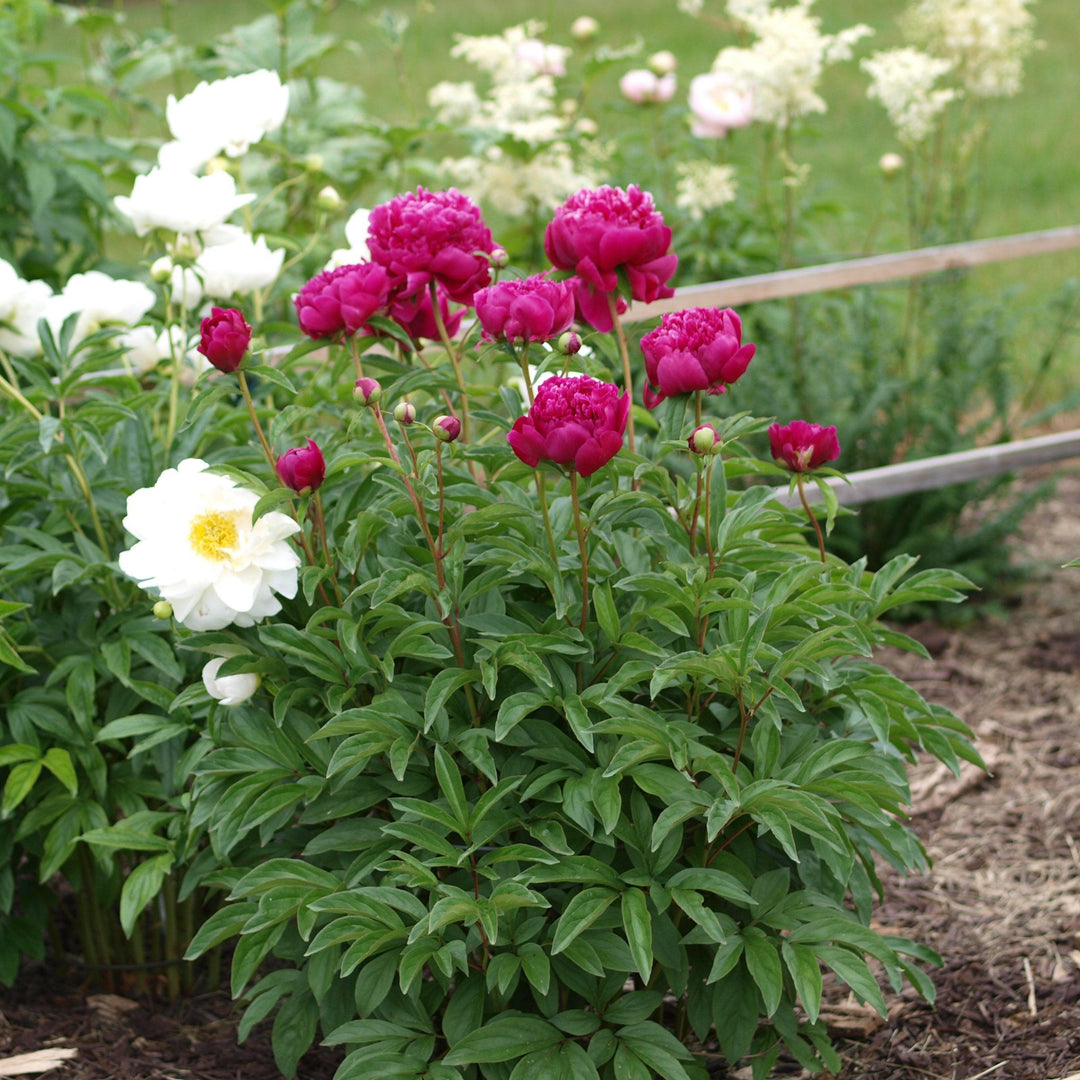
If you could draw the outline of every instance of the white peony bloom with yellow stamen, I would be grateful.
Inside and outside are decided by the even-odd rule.
[[[291,598],[297,593],[299,555],[287,541],[301,526],[281,512],[269,512],[252,523],[252,513],[259,497],[227,477],[208,472],[207,462],[192,458],[162,473],[153,487],[139,489],[129,496],[124,526],[137,540],[134,546],[118,556],[121,570],[171,603],[175,619],[192,630],[218,630],[229,625],[248,626],[281,610],[277,594]]]

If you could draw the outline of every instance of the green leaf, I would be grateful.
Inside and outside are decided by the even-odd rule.
[[[50,747],[42,760],[44,767],[54,775],[67,789],[72,795],[76,794],[78,789],[78,782],[74,766],[68,750],[58,747]]]
[[[822,975],[817,956],[813,948],[807,945],[793,944],[785,940],[781,947],[782,956],[794,983],[795,989],[811,1023],[816,1023],[819,1014],[822,991]]]
[[[780,959],[776,946],[758,926],[747,926],[743,931],[744,953],[748,969],[762,996],[766,1013],[770,1018],[778,1007],[783,992],[783,973]]]
[[[277,369],[266,365],[244,366],[244,373],[248,379],[263,379],[284,389],[295,397],[297,392],[296,388],[289,378]]]
[[[440,790],[450,805],[459,833],[465,837],[469,832],[469,808],[459,770],[451,757],[442,747],[437,745],[434,752],[435,768]]]
[[[650,980],[653,966],[652,925],[645,894],[641,889],[632,888],[622,893],[621,904],[622,921],[628,944],[638,972],[646,985]]]
[[[555,955],[563,951],[579,935],[589,928],[619,896],[619,892],[608,888],[596,887],[587,889],[573,896],[556,924],[551,953]]]
[[[119,909],[121,925],[125,934],[130,938],[136,920],[140,914],[159,892],[163,881],[173,864],[173,857],[171,853],[163,853],[146,860],[135,867],[125,880],[122,888]]]
[[[540,1018],[519,1014],[511,1016],[503,1014],[461,1039],[442,1060],[448,1065],[482,1064],[509,1061],[561,1043],[564,1036],[555,1026]]]
[[[32,789],[41,771],[43,764],[43,759],[34,761],[25,761],[15,765],[11,770],[5,783],[2,800],[0,804],[0,816],[7,817],[19,805]]]

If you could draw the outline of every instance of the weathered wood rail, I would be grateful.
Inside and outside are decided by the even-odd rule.
[[[869,257],[680,288],[673,297],[647,304],[633,305],[620,319],[624,322],[639,321],[690,306],[732,306],[901,280],[941,272],[1080,248],[1080,225]],[[1070,431],[866,470],[829,481],[841,503],[852,505],[897,495],[923,491],[1080,456],[1080,431]],[[820,499],[820,493],[813,484],[807,488],[807,497]],[[787,487],[777,489],[777,498],[788,502]]]

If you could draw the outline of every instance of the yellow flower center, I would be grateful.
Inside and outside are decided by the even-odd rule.
[[[189,542],[197,554],[209,560],[221,561],[227,558],[230,550],[236,546],[238,539],[238,532],[234,514],[218,511],[200,514],[193,520],[189,535]]]

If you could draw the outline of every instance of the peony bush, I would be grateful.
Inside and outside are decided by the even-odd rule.
[[[737,477],[813,477],[838,451],[837,430],[802,421],[773,429],[776,463],[753,457],[745,444],[769,425],[726,404],[769,358],[743,339],[737,313],[694,309],[669,316],[638,348],[615,319],[640,296],[630,265],[661,287],[678,259],[648,192],[583,189],[552,217],[550,245],[584,277],[506,269],[478,208],[460,193],[419,190],[372,209],[367,244],[373,259],[316,277],[298,293],[299,318],[346,304],[338,284],[391,270],[377,304],[353,319],[330,317],[312,343],[264,354],[231,336],[247,316],[217,309],[204,320],[202,351],[214,368],[197,383],[190,414],[224,417],[220,388],[239,398],[248,447],[211,447],[130,494],[125,523],[135,540],[119,567],[170,605],[177,649],[205,666],[175,700],[198,717],[186,764],[189,863],[180,894],[216,893],[222,906],[194,934],[188,957],[231,946],[231,991],[247,1001],[240,1037],[272,1016],[274,1056],[290,1076],[315,1038],[346,1051],[337,1077],[704,1077],[709,1053],[765,1075],[781,1053],[816,1071],[840,1067],[819,1014],[831,979],[884,1012],[881,978],[932,998],[927,948],[871,927],[882,861],[907,872],[925,867],[925,854],[905,820],[906,762],[925,751],[951,764],[978,759],[963,724],[872,661],[875,646],[922,647],[882,621],[896,607],[919,599],[960,600],[964,579],[899,558],[875,574],[806,542],[822,525],[806,510],[786,510],[766,484],[736,485]],[[612,205],[622,225],[598,268],[593,223],[571,256],[576,212]],[[435,325],[419,337],[394,311],[423,295]],[[585,297],[602,299],[612,329],[593,331]],[[459,331],[434,301],[444,288]]]

